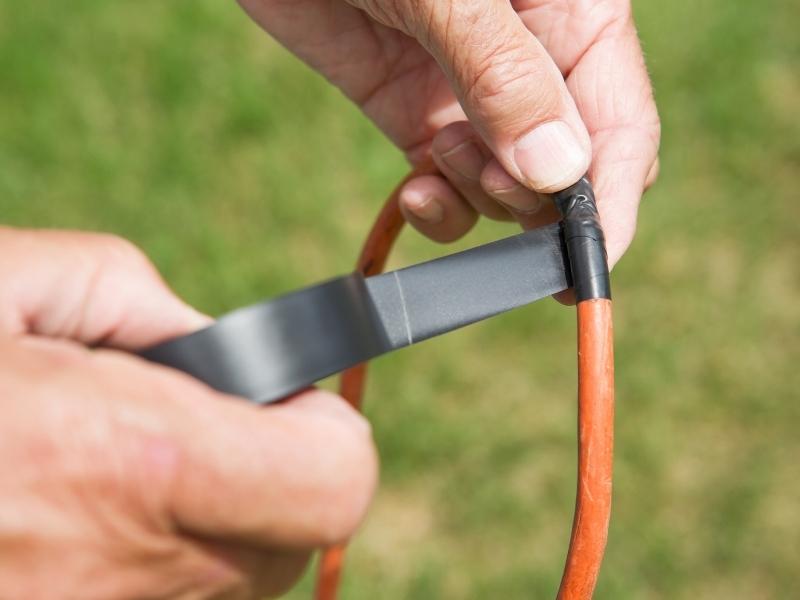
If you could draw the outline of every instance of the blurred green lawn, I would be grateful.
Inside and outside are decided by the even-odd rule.
[[[637,241],[614,273],[617,326],[618,416],[615,503],[608,552],[597,595],[598,599],[800,598],[800,194],[797,181],[800,174],[800,2],[663,1],[636,2],[636,12],[664,124],[661,179],[642,204]],[[144,247],[174,287],[200,309],[216,313],[351,269],[358,245],[383,197],[407,168],[401,156],[337,92],[257,31],[234,4],[209,0],[24,2],[0,0],[0,221],[22,226],[56,226],[117,232]],[[565,554],[573,502],[575,461],[574,315],[549,300],[377,361],[367,403],[383,461],[382,486],[367,523],[351,548],[343,598],[553,598]],[[396,264],[416,261],[444,251],[408,232],[398,248]],[[485,223],[458,248],[510,234],[512,226]],[[291,597],[308,598],[309,577]]]

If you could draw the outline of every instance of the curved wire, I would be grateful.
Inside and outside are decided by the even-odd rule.
[[[356,271],[366,276],[378,274],[383,271],[390,252],[405,223],[399,204],[399,194],[406,182],[417,176],[436,173],[438,169],[429,157],[413,169],[395,188],[387,200],[372,227],[363,245],[356,264]],[[316,600],[336,600],[346,544],[340,544],[325,549],[320,558],[315,595]],[[361,410],[367,365],[363,363],[345,370],[341,375],[339,391],[343,398],[357,410]]]
[[[578,473],[576,504],[569,548],[557,600],[589,600],[593,594],[605,550],[610,516],[612,489],[614,398],[613,335],[611,300],[595,299],[577,303],[578,339]]]
[[[558,593],[557,600],[589,600],[593,594],[604,552],[610,518],[613,447],[614,386],[613,375],[613,344],[610,300],[585,300],[577,305],[578,323],[578,476],[575,514],[564,572]],[[383,270],[390,252],[405,223],[399,207],[399,193],[405,183],[416,176],[438,173],[432,159],[427,159],[412,170],[396,187],[384,205],[366,239],[357,262],[356,270],[366,276],[378,274]],[[315,600],[336,600],[344,557],[346,543],[324,549],[320,560],[315,593]],[[340,381],[340,394],[356,409],[361,410],[367,365],[363,363],[343,372]]]

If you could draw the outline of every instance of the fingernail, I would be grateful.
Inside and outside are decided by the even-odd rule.
[[[507,188],[489,191],[490,195],[513,212],[521,214],[532,214],[538,212],[541,206],[541,201],[539,195],[519,184]]]
[[[436,224],[441,222],[444,218],[444,208],[436,199],[428,195],[410,193],[403,196],[403,203],[410,212],[419,219],[429,224]]]
[[[466,141],[441,155],[442,160],[452,169],[464,178],[475,181],[479,180],[482,171],[487,161],[476,144],[471,141]]]
[[[560,190],[572,184],[588,170],[589,158],[571,127],[563,121],[550,121],[539,126],[518,140],[514,155],[516,165],[531,187],[541,192],[552,192]]]

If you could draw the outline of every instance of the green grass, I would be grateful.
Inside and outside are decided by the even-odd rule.
[[[800,368],[800,192],[800,47],[798,2],[681,1],[636,3],[636,12],[664,123],[661,180],[643,202],[637,241],[614,273],[617,328],[618,410],[615,504],[608,552],[597,599],[787,598],[800,596]],[[144,247],[176,290],[201,309],[214,314],[351,269],[358,245],[383,197],[406,168],[401,156],[337,92],[257,31],[234,4],[200,0],[42,3],[0,2],[0,221],[21,226],[53,226],[113,231]],[[575,462],[574,314],[547,301],[382,359],[374,367],[367,407],[382,455],[382,485],[369,519],[351,548],[343,598],[552,598],[562,567],[572,510]],[[396,264],[416,261],[443,251],[409,232],[398,248]],[[460,247],[512,233],[512,227],[483,223]],[[291,598],[308,597],[308,577]]]

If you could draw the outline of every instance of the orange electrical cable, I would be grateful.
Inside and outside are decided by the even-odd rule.
[[[437,173],[436,167],[431,159],[427,159],[414,168],[396,187],[387,200],[372,227],[364,243],[356,265],[356,271],[366,276],[374,275],[383,271],[390,252],[405,223],[399,204],[399,193],[405,183],[416,176]],[[315,595],[316,600],[336,600],[346,544],[340,544],[325,549],[320,558]],[[361,409],[367,364],[363,363],[346,370],[341,374],[339,390],[343,398],[357,410]]]
[[[612,488],[614,398],[613,336],[611,301],[607,299],[592,299],[577,303],[578,325],[578,478],[576,504],[569,549],[557,600],[582,600],[592,598],[606,544],[610,515]]]
[[[614,389],[613,374],[613,344],[611,300],[599,299],[580,302],[577,306],[578,320],[578,476],[576,506],[571,538],[563,576],[557,598],[561,600],[587,600],[592,597],[605,547],[610,516],[613,443]],[[416,167],[393,191],[376,220],[362,248],[355,270],[367,276],[378,274],[383,270],[390,251],[405,222],[399,207],[399,193],[406,181],[418,176],[438,172],[432,161],[428,159]],[[346,545],[340,544],[324,550],[320,559],[315,600],[336,600]],[[343,372],[340,382],[340,394],[356,409],[361,409],[367,364],[360,364]]]

